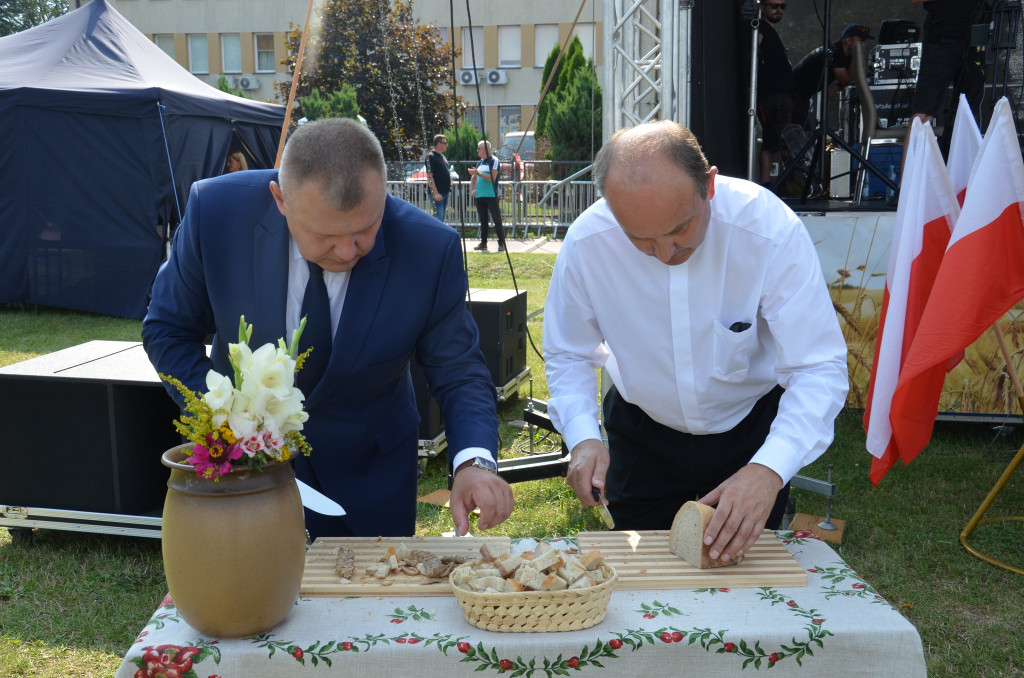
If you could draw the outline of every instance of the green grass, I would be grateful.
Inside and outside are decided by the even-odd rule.
[[[1020,634],[1024,594],[1024,578],[978,560],[962,549],[957,537],[1024,440],[1022,432],[998,438],[989,426],[939,423],[932,443],[908,468],[895,468],[876,490],[867,479],[870,459],[865,451],[859,411],[843,411],[837,422],[837,440],[828,453],[802,473],[824,479],[832,463],[839,488],[832,515],[847,521],[844,543],[836,548],[841,556],[913,623],[921,634],[930,676],[941,678],[1024,676],[1024,635]],[[31,541],[13,542],[7,529],[0,528],[0,677],[110,676],[166,592],[158,540],[38,530]],[[138,340],[139,322],[47,309],[32,310],[0,308],[0,366],[94,339]],[[515,536],[556,536],[601,527],[592,509],[582,510],[561,478],[513,485],[517,509],[507,522],[488,533]],[[1024,566],[1024,521],[1005,521],[979,527],[971,541],[978,549],[1019,567]],[[512,255],[520,290],[527,290],[529,314],[542,308],[554,255]],[[528,391],[525,386],[520,397],[499,406],[502,458],[527,453],[530,435],[518,425]],[[470,285],[485,288],[512,288],[504,256],[470,254]],[[1024,469],[1019,469],[989,511],[988,516],[1021,515],[1024,504]],[[421,534],[438,534],[453,529],[447,510],[421,503],[417,531]],[[421,495],[446,486],[444,455],[429,462],[419,486]],[[527,359],[533,373],[533,396],[544,401],[548,396],[541,360],[528,345]],[[824,515],[824,498],[795,490],[798,512]],[[559,450],[558,437],[534,435],[535,452]],[[542,314],[528,322],[533,342],[540,350]]]

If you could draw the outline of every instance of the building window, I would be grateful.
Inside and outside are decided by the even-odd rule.
[[[511,106],[498,106],[499,138],[504,140],[506,134],[513,131],[519,131],[521,128],[521,106],[517,105]]]
[[[154,42],[161,50],[173,59],[175,55],[174,35],[169,34],[154,35]]]
[[[535,33],[534,40],[535,55],[534,60],[534,66],[537,68],[543,68],[548,56],[556,44],[559,44],[558,35],[558,28],[557,24],[537,24],[534,28]]]
[[[595,24],[591,23],[581,23],[576,25],[572,34],[580,39],[585,57],[592,59],[594,58],[595,42]]]
[[[222,63],[222,69],[224,73],[242,73],[241,60],[241,49],[240,34],[221,34]]]
[[[468,28],[462,28],[462,43],[463,65],[463,69],[484,68],[484,32],[482,27],[473,27],[472,29]]]
[[[519,68],[521,65],[521,26],[498,26],[498,33],[499,68]]]
[[[189,49],[189,64],[190,72],[197,74],[209,74],[209,66],[207,37],[204,33],[203,35],[188,35]]]
[[[262,73],[275,72],[275,60],[274,37],[273,33],[255,33],[256,71]]]
[[[482,129],[482,124],[481,109],[476,107],[471,107],[467,109],[465,116],[465,122],[467,122],[471,125],[480,133]]]

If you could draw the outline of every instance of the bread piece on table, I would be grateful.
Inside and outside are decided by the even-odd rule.
[[[704,534],[715,512],[715,508],[689,500],[679,510],[674,518],[670,534],[670,552],[684,559],[693,566],[702,569],[706,569],[738,564],[743,560],[743,556],[733,557],[728,563],[718,559],[712,559],[709,554],[711,548],[704,544]]]
[[[544,580],[541,585],[541,589],[550,591],[559,590],[564,590],[568,588],[567,582],[556,574],[550,573]]]
[[[604,563],[604,556],[599,549],[592,549],[594,550],[589,550],[580,557],[580,561],[583,567],[588,570],[594,570],[605,564]]]
[[[606,577],[603,569],[599,567],[593,570],[588,570],[585,576],[590,580],[593,585],[597,585],[605,582],[607,578]]]
[[[531,562],[534,567],[539,570],[544,571],[554,568],[563,567],[564,561],[557,550],[552,550],[534,558]]]
[[[492,550],[492,546],[486,543],[485,543],[480,547],[480,551],[484,560],[490,562],[497,560],[507,554],[508,552],[503,550]],[[495,549],[497,549],[501,547],[493,547]]]
[[[534,558],[541,556],[545,553],[554,550],[550,543],[545,541],[541,540],[535,548],[534,551]]]
[[[545,580],[545,575],[535,568],[525,564],[519,570],[516,578],[520,581],[526,590],[543,590],[543,584]]]
[[[457,585],[468,589],[468,582],[476,576],[476,571],[467,566],[460,566],[455,569],[452,576],[452,581]]]
[[[495,565],[501,574],[502,577],[507,578],[511,576],[522,564],[524,562],[520,557],[509,553],[502,556],[495,561]]]
[[[569,585],[568,589],[575,589],[588,588],[593,586],[593,583],[587,575],[583,575]]]
[[[558,575],[568,582],[574,582],[587,573],[587,570],[574,557],[572,560],[568,560],[565,565],[557,570]]]

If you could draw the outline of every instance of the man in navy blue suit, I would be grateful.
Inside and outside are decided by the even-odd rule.
[[[252,347],[289,336],[298,325],[307,283],[322,274],[330,308],[332,342],[320,380],[305,395],[309,417],[304,430],[314,454],[295,459],[296,476],[344,505],[347,516],[332,518],[306,511],[306,524],[311,536],[401,536],[415,533],[418,417],[408,364],[415,356],[443,410],[453,480],[450,507],[459,534],[468,531],[468,512],[480,508],[479,528],[488,529],[506,520],[513,508],[512,490],[496,473],[497,422],[494,386],[478,345],[478,330],[465,302],[467,286],[458,234],[417,208],[386,193],[386,171],[380,143],[368,129],[351,120],[329,119],[303,125],[292,135],[283,154],[281,170],[238,172],[195,183],[169,258],[157,275],[142,333],[146,351],[158,372],[175,376],[195,392],[205,392],[208,369],[231,375],[226,346],[236,340],[240,315],[253,325]],[[204,337],[215,335],[209,359],[206,354]],[[176,389],[168,387],[169,394],[182,404]]]

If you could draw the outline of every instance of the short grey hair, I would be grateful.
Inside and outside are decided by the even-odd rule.
[[[386,181],[386,168],[380,143],[369,128],[352,119],[327,118],[303,124],[290,137],[283,152],[278,181],[287,200],[288,193],[307,181],[314,181],[323,188],[325,200],[340,212],[348,211],[360,205],[367,196],[363,182],[366,170],[376,171],[382,183]]]
[[[665,120],[643,124],[633,128],[619,129],[600,150],[594,160],[593,177],[599,194],[604,195],[605,183],[609,172],[613,166],[623,164],[636,166],[648,159],[660,155],[671,161],[691,177],[701,198],[707,198],[707,178],[710,167],[696,138],[690,130],[677,122]],[[627,178],[638,174],[627,172]]]
[[[487,152],[490,153],[492,147],[490,142],[486,140],[482,140],[477,144],[478,148],[480,145],[484,145]]]

